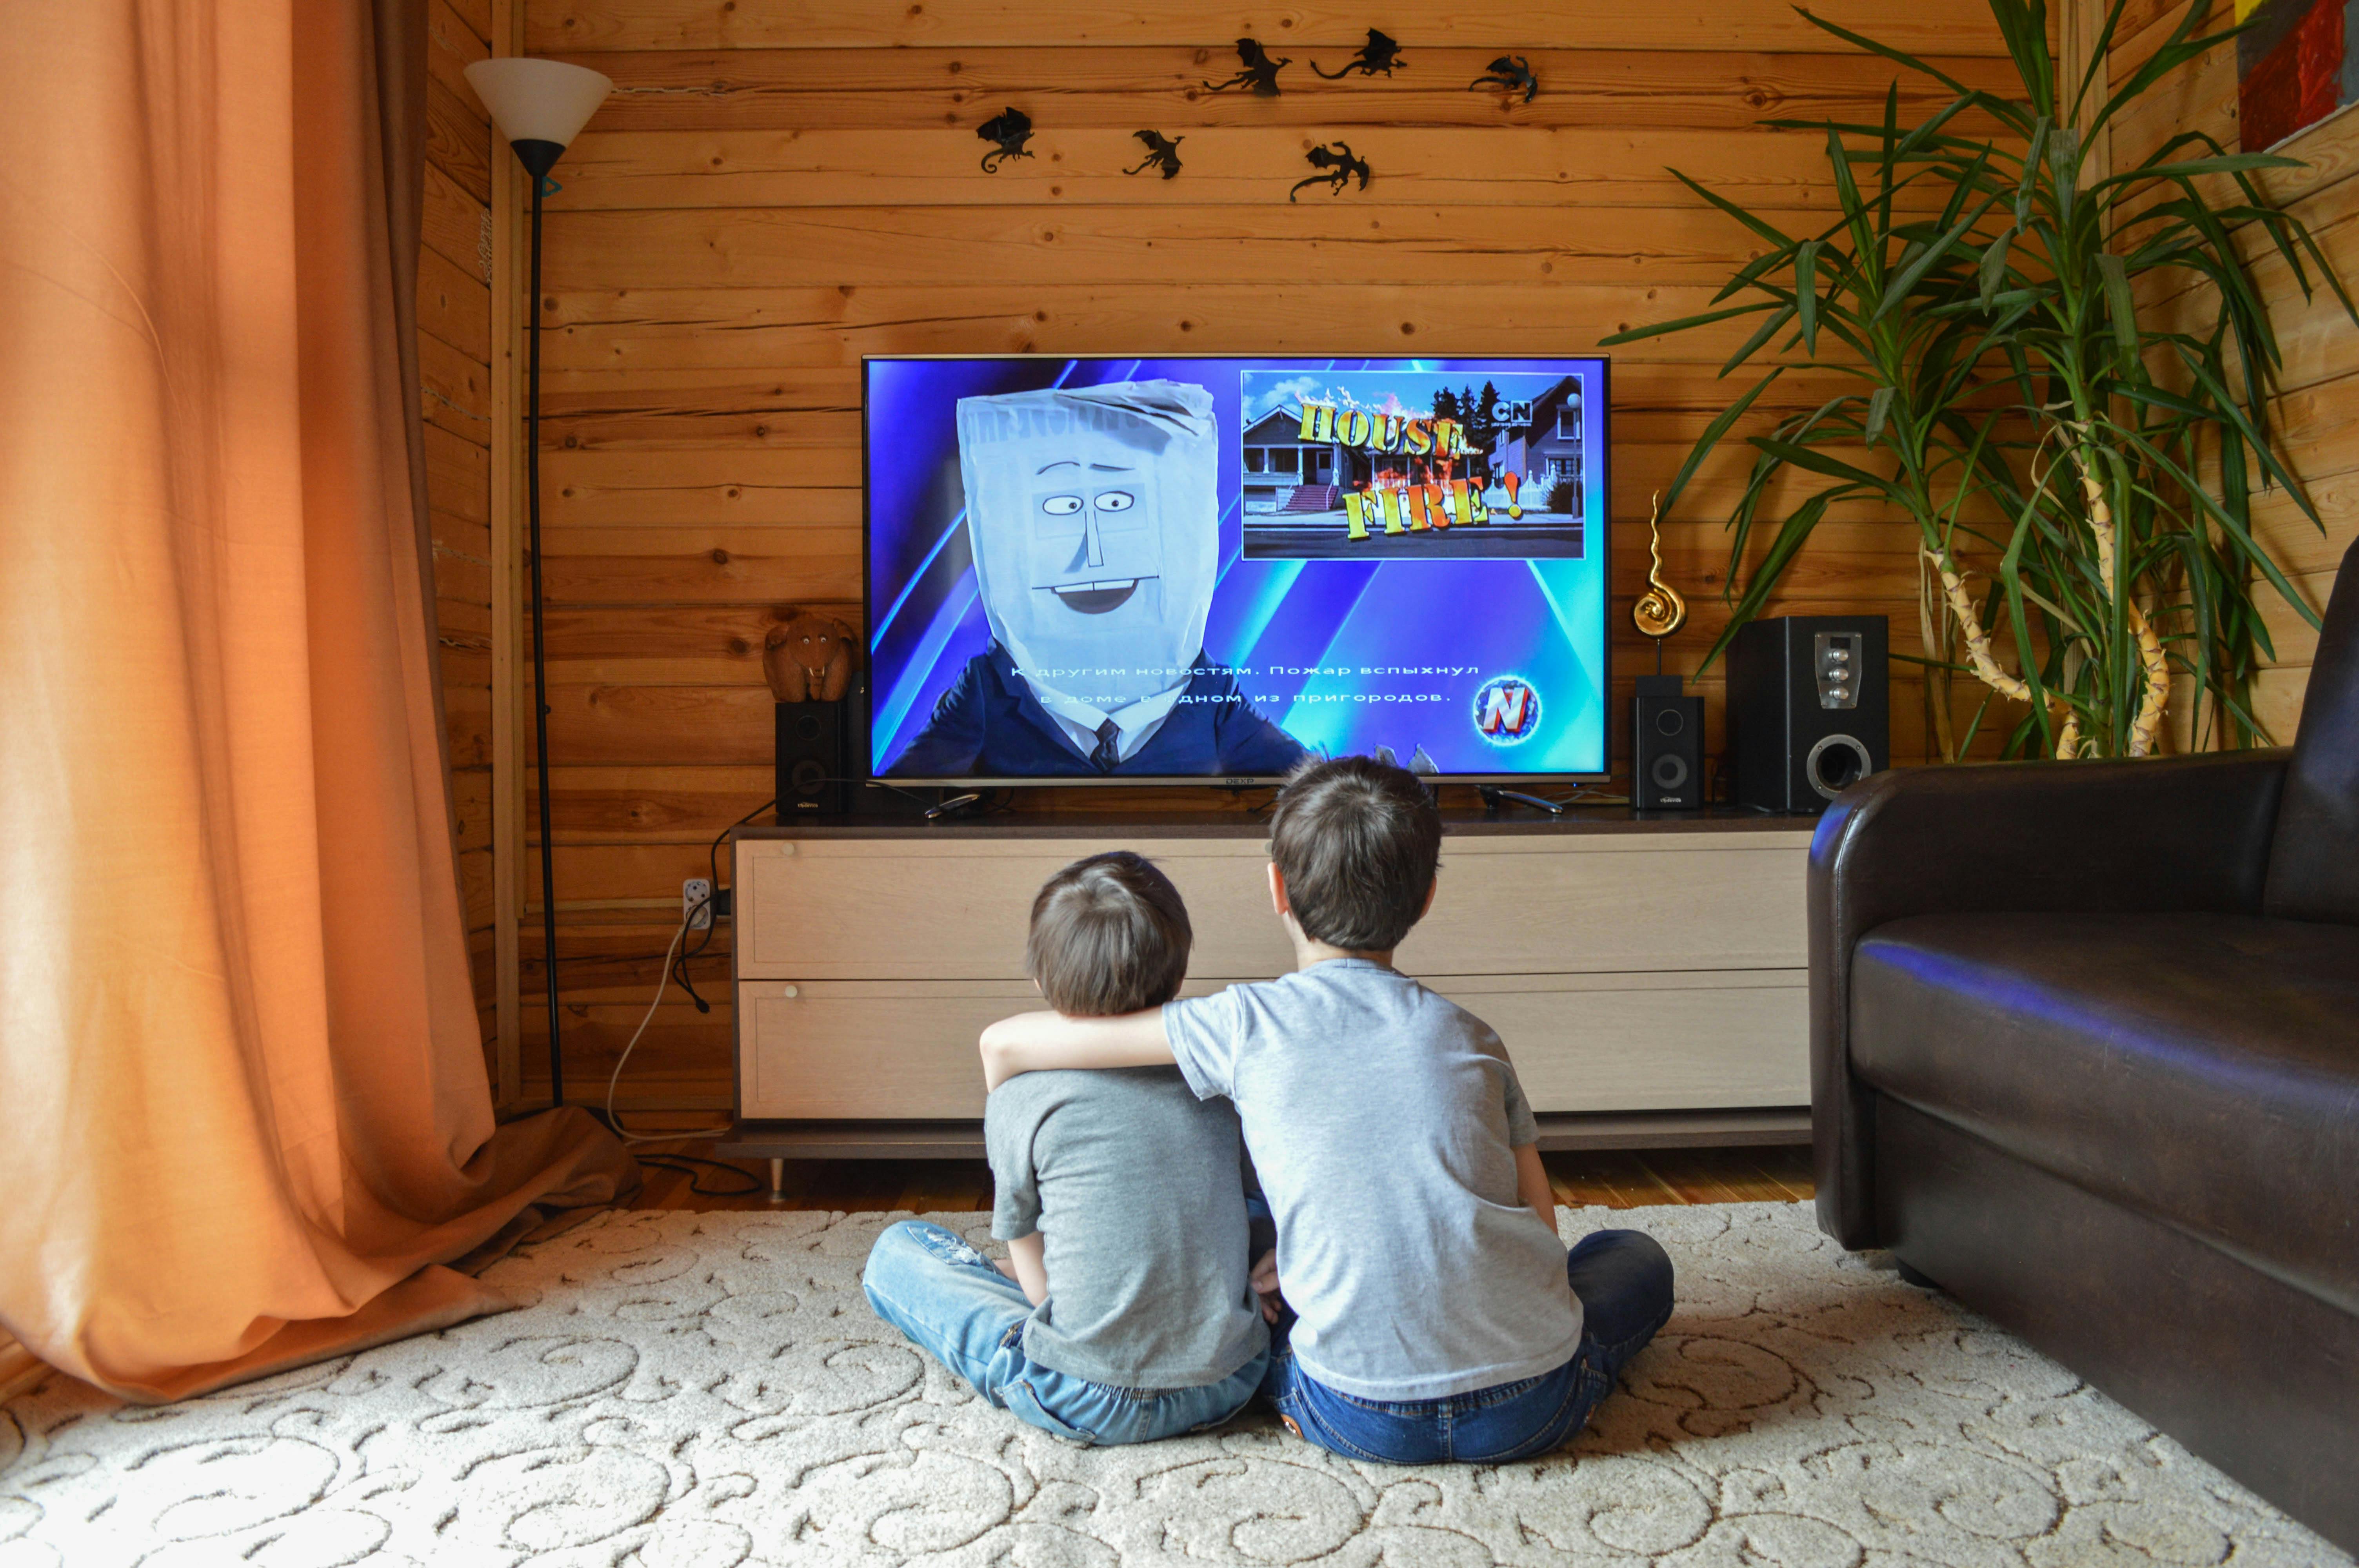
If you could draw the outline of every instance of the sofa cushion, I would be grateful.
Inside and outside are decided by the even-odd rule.
[[[1872,1087],[2061,1178],[2174,1225],[2293,1286],[2359,1314],[2359,927],[2234,914],[1973,914],[1915,916],[1879,926],[1860,942],[1854,960],[1850,1041],[1853,1071]],[[2159,1288],[2162,1281],[2124,1281],[2124,1289]]]
[[[2271,849],[2263,913],[2280,918],[2359,924],[2359,541],[2354,541],[2338,572],[2305,691],[2296,745],[2290,761]]]

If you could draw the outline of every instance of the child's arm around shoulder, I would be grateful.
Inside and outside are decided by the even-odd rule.
[[[1010,1078],[1025,1073],[1061,1069],[1109,1068],[1173,1065],[1174,1056],[1164,1025],[1161,1007],[1129,1014],[1103,1017],[1075,1017],[1047,1011],[1024,1013],[995,1022],[984,1031],[979,1044],[988,1088],[995,1089]]]

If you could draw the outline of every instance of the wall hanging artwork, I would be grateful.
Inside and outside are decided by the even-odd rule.
[[[1334,72],[1326,72],[1312,60],[1311,68],[1315,73],[1327,80],[1337,80],[1354,73],[1371,77],[1380,73],[1389,77],[1397,67],[1406,63],[1400,57],[1398,42],[1377,29],[1368,28],[1367,42],[1344,67]]]
[[[1502,56],[1491,62],[1485,73],[1470,83],[1470,91],[1491,87],[1506,88],[1507,97],[1512,99],[1517,91],[1522,92],[1524,103],[1528,103],[1537,93],[1538,81],[1527,59],[1521,56]]]
[[[1373,172],[1367,162],[1354,154],[1346,143],[1339,142],[1309,149],[1305,156],[1308,163],[1322,172],[1305,178],[1289,189],[1288,201],[1295,201],[1303,188],[1323,183],[1328,185],[1332,194],[1342,194],[1353,176],[1357,177],[1359,189],[1365,190]]]
[[[2359,62],[2345,34],[2352,19],[2345,0],[2236,0],[2234,19],[2247,27],[2236,38],[2239,134],[2243,151],[2263,152],[2359,99]]]
[[[1244,68],[1235,75],[1218,84],[1206,81],[1202,84],[1207,91],[1217,92],[1241,87],[1247,88],[1257,96],[1275,97],[1281,93],[1277,80],[1277,71],[1291,62],[1290,57],[1271,58],[1258,41],[1251,38],[1239,38],[1234,47]]]
[[[1134,175],[1154,168],[1159,169],[1164,179],[1170,179],[1180,173],[1182,166],[1177,153],[1178,144],[1186,138],[1167,138],[1154,129],[1140,129],[1134,133],[1135,137],[1147,148],[1147,155],[1144,160],[1124,172]]]
[[[979,126],[976,134],[982,139],[995,144],[994,150],[983,156],[980,166],[985,173],[995,172],[1008,158],[1032,157],[1025,146],[1034,132],[1029,117],[1012,106]]]

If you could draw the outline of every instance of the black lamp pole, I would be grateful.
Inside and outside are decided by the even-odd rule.
[[[539,415],[542,215],[545,178],[565,149],[560,143],[524,138],[510,143],[532,181],[528,314],[527,500],[529,573],[538,765],[538,798],[541,837],[540,860],[549,1072],[552,1107],[564,1104],[557,929],[554,902],[553,849],[539,485]]]

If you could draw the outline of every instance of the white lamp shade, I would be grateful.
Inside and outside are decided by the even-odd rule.
[[[475,61],[465,68],[466,78],[491,114],[503,135],[512,143],[532,140],[567,146],[613,89],[611,79],[597,71],[564,61],[526,57],[506,57]]]

